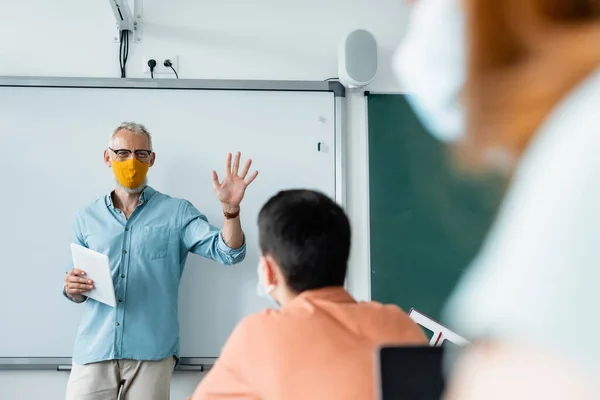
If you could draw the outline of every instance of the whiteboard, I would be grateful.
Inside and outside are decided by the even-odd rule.
[[[71,223],[76,211],[114,188],[112,172],[103,162],[103,153],[111,133],[123,120],[144,123],[153,136],[156,163],[149,173],[149,184],[160,192],[190,200],[216,227],[222,225],[222,213],[212,189],[211,172],[214,168],[222,175],[227,152],[241,151],[244,160],[251,157],[260,175],[248,189],[242,205],[241,221],[247,240],[246,260],[234,266],[224,266],[192,254],[188,258],[180,288],[179,308],[181,357],[216,357],[235,325],[245,316],[270,305],[255,294],[258,251],[256,219],[260,208],[268,198],[280,190],[291,188],[312,188],[336,197],[336,127],[336,96],[330,91],[218,90],[170,88],[47,87],[27,86],[23,87],[0,87],[0,165],[3,193],[0,197],[0,357],[70,357],[83,307],[68,301],[62,295],[63,280],[70,258]]]

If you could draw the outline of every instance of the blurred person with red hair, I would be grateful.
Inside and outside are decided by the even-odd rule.
[[[497,399],[600,399],[600,345],[594,337],[600,326],[596,313],[600,297],[600,0],[414,0],[407,36],[395,56],[395,67],[412,106],[432,135],[448,143],[458,164],[472,172],[500,171],[507,177],[507,191],[488,237],[446,306],[446,323],[474,343],[448,359],[449,383],[446,400]]]

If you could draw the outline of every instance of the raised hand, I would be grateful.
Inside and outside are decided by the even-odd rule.
[[[254,171],[250,176],[247,176],[253,160],[246,161],[244,168],[240,174],[239,172],[240,159],[241,155],[239,151],[235,156],[232,167],[232,153],[227,154],[225,174],[222,182],[219,182],[219,178],[216,171],[212,171],[213,187],[218,199],[222,204],[225,211],[230,212],[234,212],[238,210],[245,193],[247,186],[254,181],[258,174],[258,171]]]

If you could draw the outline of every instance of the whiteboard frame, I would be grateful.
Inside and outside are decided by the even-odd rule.
[[[147,89],[224,90],[269,91],[314,92],[332,92],[336,99],[345,97],[345,87],[338,81],[291,81],[269,80],[222,80],[200,79],[158,79],[136,78],[97,78],[75,77],[36,77],[14,76],[0,76],[0,87],[45,87],[68,88],[103,88],[126,89]]]
[[[0,87],[27,87],[113,89],[142,89],[159,90],[163,89],[200,90],[280,91],[293,92],[329,92],[334,94],[335,163],[335,199],[342,207],[346,206],[344,163],[345,147],[345,87],[338,81],[291,81],[269,80],[215,80],[193,79],[161,79],[121,78],[54,77],[0,76]],[[40,357],[14,358],[0,357],[0,370],[46,370],[67,371],[71,369],[72,361],[71,357],[58,357],[54,358]],[[182,357],[176,370],[183,371],[205,371],[211,368],[217,358],[190,358]]]

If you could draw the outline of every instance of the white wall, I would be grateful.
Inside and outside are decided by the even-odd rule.
[[[366,28],[376,36],[380,47],[380,68],[378,76],[369,89],[376,91],[399,91],[390,67],[390,55],[403,35],[407,11],[403,0],[219,0],[144,0],[143,44],[130,44],[128,77],[142,77],[142,58],[147,55],[157,57],[179,55],[179,73],[181,78],[320,80],[336,76],[338,42],[351,29]],[[0,75],[119,77],[118,46],[113,41],[116,31],[108,1],[104,0],[30,0],[24,1],[0,0]],[[346,164],[347,168],[347,210],[352,221],[354,238],[349,280],[351,292],[359,299],[369,299],[368,208],[367,135],[364,97],[361,93],[348,95],[348,112]],[[0,372],[0,400],[63,399],[68,374],[60,372]],[[200,377],[197,373],[176,373],[173,380],[172,399],[182,399],[191,394]]]

